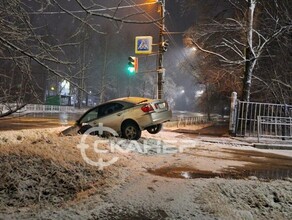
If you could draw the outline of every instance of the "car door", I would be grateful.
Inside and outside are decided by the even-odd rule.
[[[102,123],[104,127],[109,127],[113,129],[118,132],[119,132],[123,117],[122,116],[122,112],[124,107],[125,106],[120,103],[115,102],[109,103],[108,103],[104,105],[100,106],[98,113],[99,117],[97,121],[96,119],[93,124],[94,126],[98,126],[99,123]]]

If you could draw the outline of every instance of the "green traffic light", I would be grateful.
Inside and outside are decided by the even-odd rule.
[[[128,71],[131,73],[134,73],[135,72],[135,68],[133,67],[128,67]]]
[[[129,56],[128,59],[128,66],[127,71],[129,75],[133,75],[137,73],[138,69],[138,58],[133,56]]]

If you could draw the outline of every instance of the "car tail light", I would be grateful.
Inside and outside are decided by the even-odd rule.
[[[142,106],[141,109],[142,111],[147,113],[150,112],[154,111],[153,107],[149,104],[146,104]]]

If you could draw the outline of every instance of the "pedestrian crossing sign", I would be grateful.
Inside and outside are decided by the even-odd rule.
[[[135,40],[135,53],[138,54],[151,54],[152,52],[152,43],[153,37],[151,36],[137,36]]]

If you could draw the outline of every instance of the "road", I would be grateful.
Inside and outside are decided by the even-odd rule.
[[[19,116],[15,115],[13,117],[9,117],[1,118],[0,121],[0,131],[9,130],[34,129],[32,128],[49,128],[62,126],[73,125],[75,120],[77,120],[80,116],[80,114],[57,113],[37,113],[39,114],[34,113],[36,114],[31,114],[23,115]]]
[[[236,164],[250,164],[246,166],[223,170],[222,175],[233,178],[248,176],[253,172],[256,177],[268,175],[267,178],[277,178],[273,172],[278,174],[281,173],[292,177],[292,167],[290,161],[285,157],[278,156],[270,153],[257,152],[250,150],[244,152],[241,148],[233,150],[220,150],[216,153],[212,156],[213,153],[209,151],[208,157],[212,158],[214,166],[209,172],[206,171],[197,173],[197,170],[185,169],[183,167],[171,169],[161,170],[160,169],[151,171],[153,174],[177,177],[183,173],[190,178],[201,177],[212,177],[217,176],[213,172],[216,167],[221,169],[222,160],[226,162],[227,160],[227,167],[233,167],[233,161],[237,161]],[[213,146],[218,140],[218,145],[222,144],[228,146],[238,145],[238,141],[234,141],[228,137],[228,128],[226,123],[220,123],[213,125],[203,125],[183,126],[179,128],[165,126],[163,130],[167,133],[171,133],[176,134],[176,138],[172,139],[175,141],[183,140],[196,142],[196,141],[208,143],[213,142]],[[21,117],[7,118],[1,119],[0,127],[0,131],[2,131],[43,128],[50,128],[73,125],[75,120],[79,117],[79,115],[62,113],[60,114],[42,114],[28,115]],[[144,130],[142,140],[146,141],[150,139],[159,137],[163,132],[153,136],[149,136]],[[197,157],[197,163],[201,163],[202,167],[206,156],[205,154],[202,161]],[[238,146],[250,145],[248,143],[240,142]],[[265,158],[267,164],[262,162],[261,158]],[[164,141],[165,137],[161,136],[161,140]],[[218,153],[222,154],[219,157]]]
[[[9,117],[0,118],[0,131],[7,130],[19,130],[23,129],[42,128],[49,128],[67,125],[73,125],[76,120],[83,114],[81,113],[30,113],[26,114],[13,114],[13,116]],[[199,113],[188,112],[184,111],[174,111],[173,113],[174,117],[202,117],[203,115]],[[207,131],[201,130],[202,134],[208,133],[214,135],[218,136],[218,131],[220,137],[221,131],[220,125],[219,127],[213,127],[212,132],[207,129]]]

